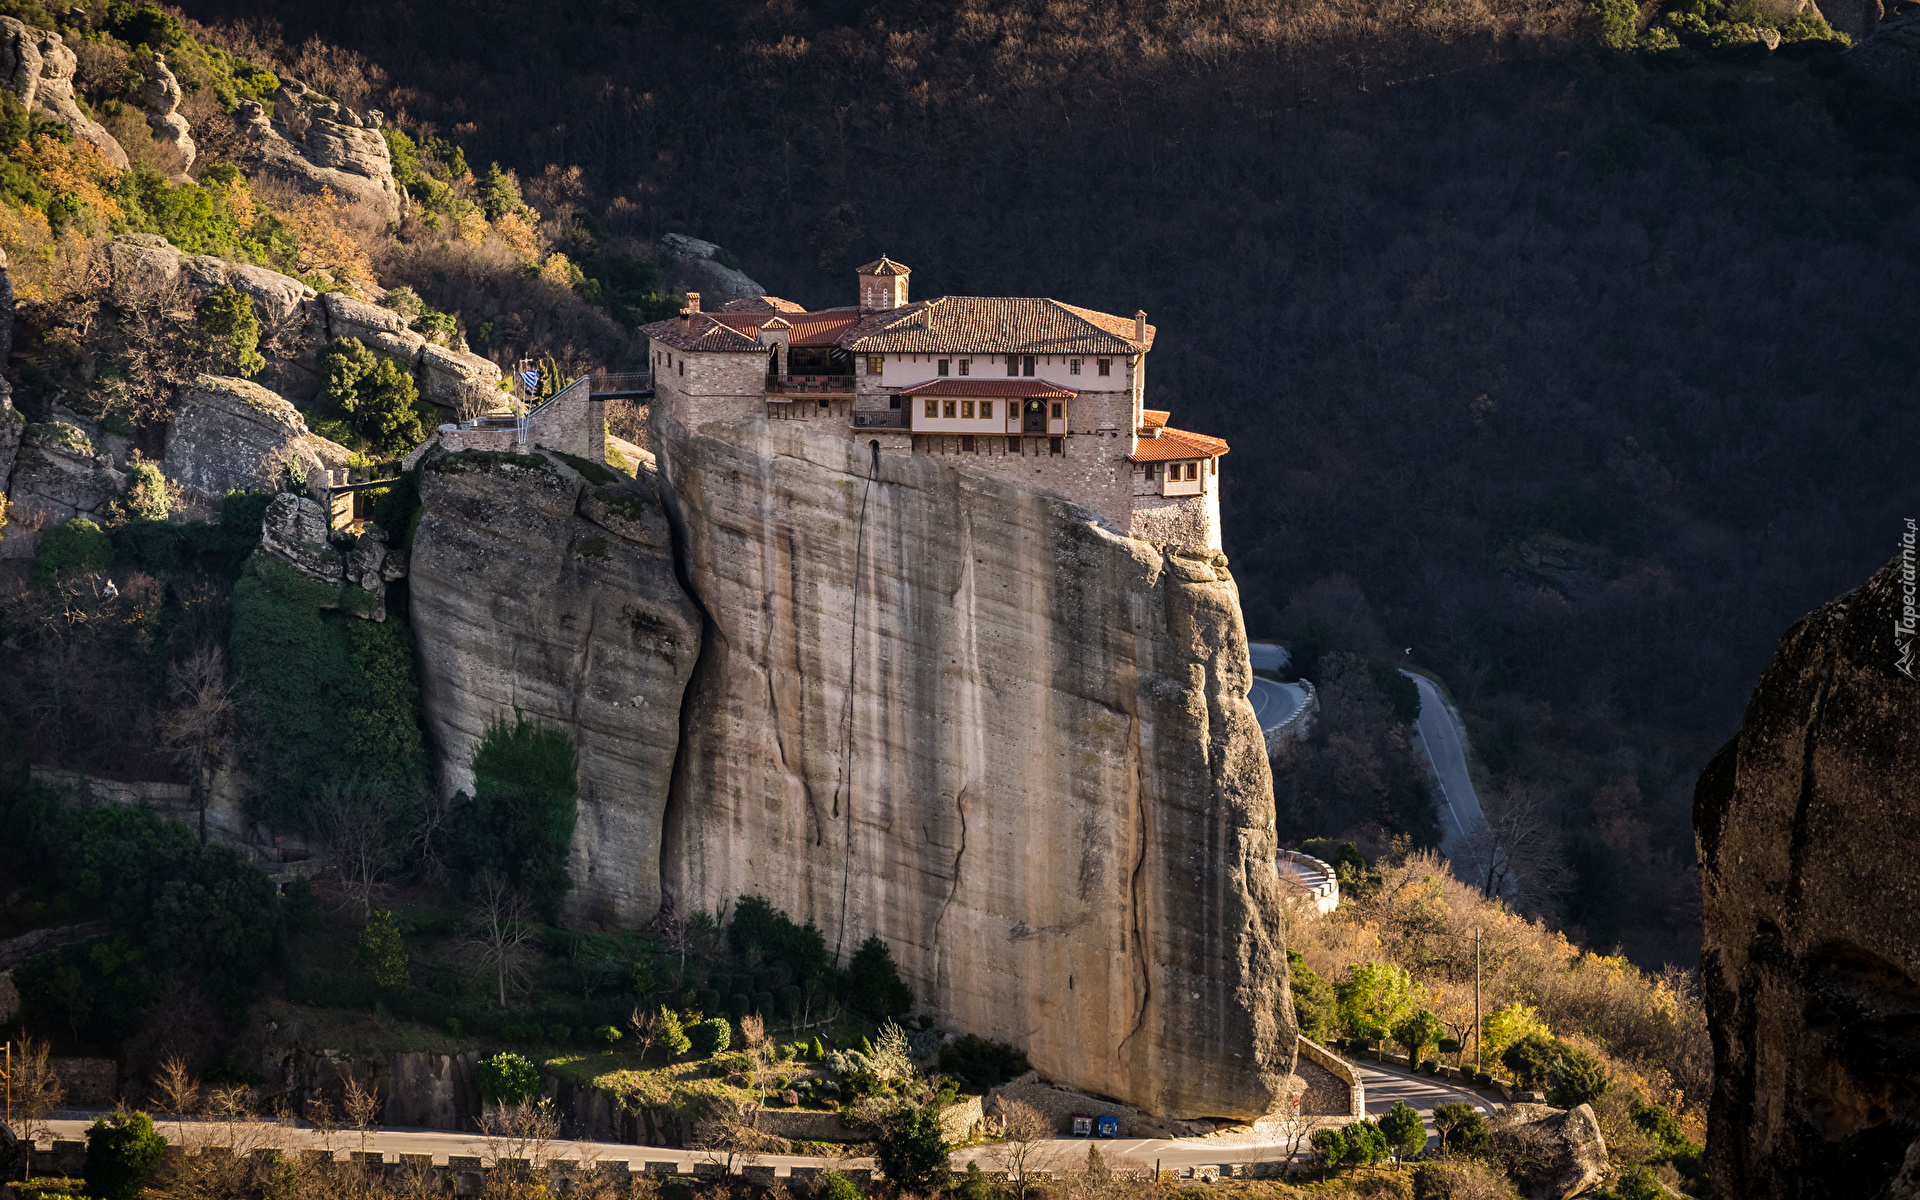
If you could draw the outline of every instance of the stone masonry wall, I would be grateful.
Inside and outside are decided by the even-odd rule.
[[[1207,490],[1198,496],[1170,497],[1155,495],[1130,497],[1133,506],[1129,534],[1135,537],[1154,542],[1194,546],[1217,550],[1221,548],[1220,531],[1221,522],[1217,478],[1209,480]]]

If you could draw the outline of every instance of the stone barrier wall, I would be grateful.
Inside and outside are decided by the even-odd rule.
[[[1061,1133],[1070,1132],[1070,1117],[1076,1114],[1095,1116],[1111,1115],[1119,1119],[1119,1136],[1129,1137],[1139,1112],[1131,1106],[1098,1099],[1086,1093],[1042,1081],[1036,1072],[1030,1072],[990,1092],[983,1105],[983,1115],[987,1118],[1001,1118],[1004,1104],[1022,1102],[1032,1105]]]
[[[1358,1118],[1366,1115],[1364,1084],[1353,1067],[1343,1059],[1307,1038],[1299,1036],[1297,1043],[1299,1053],[1340,1080],[1349,1090],[1349,1115]]]
[[[1296,682],[1306,692],[1306,700],[1299,709],[1286,720],[1272,729],[1263,731],[1267,752],[1270,759],[1284,742],[1304,738],[1311,732],[1313,719],[1318,711],[1317,691],[1310,681],[1302,679]]]

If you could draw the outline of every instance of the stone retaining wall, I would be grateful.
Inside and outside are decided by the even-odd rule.
[[[1299,1037],[1296,1042],[1300,1056],[1330,1073],[1347,1087],[1349,1104],[1346,1114],[1355,1117],[1364,1117],[1366,1113],[1364,1084],[1353,1067],[1343,1059],[1307,1038]]]
[[[990,1092],[983,1106],[984,1117],[997,1119],[1003,1115],[1003,1105],[1018,1101],[1034,1106],[1060,1133],[1070,1132],[1070,1117],[1076,1114],[1095,1116],[1111,1115],[1119,1119],[1119,1135],[1129,1137],[1139,1114],[1135,1108],[1120,1103],[1098,1099],[1084,1092],[1042,1081],[1035,1071],[1030,1072]]]
[[[1272,729],[1263,731],[1267,752],[1270,759],[1284,742],[1305,738],[1311,732],[1313,719],[1318,710],[1317,690],[1309,680],[1301,679],[1296,682],[1306,692],[1306,700],[1297,711]]]

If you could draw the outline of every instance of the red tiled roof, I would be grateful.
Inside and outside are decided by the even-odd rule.
[[[763,295],[730,301],[722,305],[718,311],[725,313],[742,312],[758,312],[802,313],[806,311],[805,306],[779,297]]]
[[[676,317],[646,325],[640,328],[650,339],[680,350],[734,352],[761,351],[756,320],[750,333],[737,328],[734,323],[747,314],[698,312],[692,314],[684,328],[680,317]]]
[[[1132,462],[1155,462],[1215,457],[1226,454],[1229,448],[1224,440],[1206,435],[1162,426],[1158,438],[1138,438],[1135,452],[1129,457]]]
[[[942,379],[901,389],[901,395],[928,396],[1040,398],[1055,399],[1067,399],[1077,396],[1077,392],[1036,379],[1028,380],[1006,379]]]
[[[1169,410],[1159,410],[1143,409],[1142,416],[1142,428],[1151,429],[1165,426],[1170,414]]]
[[[884,255],[879,259],[857,268],[857,274],[862,275],[893,276],[905,276],[910,274],[910,269],[889,259]]]
[[[757,351],[762,349],[759,339],[761,326],[777,316],[790,327],[789,344],[795,346],[832,346],[838,344],[843,334],[862,320],[858,309],[846,308],[809,312],[796,309],[743,311],[737,310],[694,314],[692,324],[696,330],[703,328],[703,321],[732,331],[737,337],[730,339],[711,334],[695,345],[680,330],[678,317],[644,326],[641,332],[668,345],[690,350]]]
[[[1129,355],[1150,348],[1156,330],[1148,325],[1144,343],[1132,341],[1133,321],[1040,298],[946,297],[876,315],[883,318],[872,331],[841,342],[854,352],[1075,354],[1090,355]]]

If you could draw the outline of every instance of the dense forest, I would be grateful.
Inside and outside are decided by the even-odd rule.
[[[942,3],[482,4],[450,23],[437,6],[390,0],[324,5],[198,0],[183,7],[200,36],[388,114],[403,130],[457,141],[469,161],[510,167],[551,228],[645,241],[673,230],[721,242],[771,291],[816,306],[851,298],[850,266],[882,251],[912,266],[914,293],[1042,294],[1118,312],[1144,307],[1161,330],[1149,397],[1182,425],[1227,437],[1226,536],[1252,632],[1432,668],[1466,710],[1493,807],[1544,815],[1553,848],[1528,886],[1583,936],[1657,962],[1690,960],[1696,922],[1687,803],[1698,768],[1736,726],[1747,690],[1784,627],[1889,556],[1917,484],[1898,464],[1916,435],[1914,349],[1900,325],[1917,246],[1912,105],[1859,76],[1817,19],[1768,56],[1739,4],[1421,3]],[[1398,828],[1384,787],[1377,811],[1349,803],[1331,817],[1376,847]],[[530,331],[520,353],[632,354],[616,332],[555,346]],[[422,278],[422,295],[451,312],[461,300]]]

